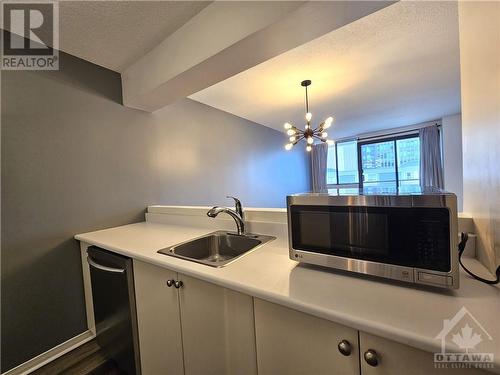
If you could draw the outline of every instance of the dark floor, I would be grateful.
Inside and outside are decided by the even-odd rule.
[[[87,343],[62,356],[33,372],[31,373],[34,375],[53,375],[58,374],[85,375],[89,374],[94,375],[122,375],[122,371],[118,370],[113,361],[107,359],[106,357],[95,340],[92,340]]]

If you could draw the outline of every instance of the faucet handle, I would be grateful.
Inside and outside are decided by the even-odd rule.
[[[233,196],[226,196],[226,198],[231,198],[234,200],[235,204],[235,209],[236,211],[240,216],[243,220],[244,216],[241,201],[237,198]]]

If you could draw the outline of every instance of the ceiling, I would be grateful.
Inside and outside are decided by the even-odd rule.
[[[313,84],[309,88],[310,110],[313,114],[313,123],[332,115],[336,119],[329,133],[337,138],[427,121],[460,112],[460,86],[457,2],[399,2],[267,61],[194,94],[190,98],[266,126],[281,130],[284,122],[288,121],[302,127],[304,123],[304,92],[299,83],[305,79],[311,79]]]
[[[142,56],[175,31],[210,3],[202,1],[61,1],[59,10],[60,14],[60,50],[118,72],[122,72],[128,66]]]

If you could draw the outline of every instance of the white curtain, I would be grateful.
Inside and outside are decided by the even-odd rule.
[[[320,192],[326,189],[326,178],[327,166],[328,144],[324,143],[320,143],[312,146],[311,155],[311,162],[312,192]]]
[[[420,183],[422,187],[429,187],[442,188],[444,187],[443,176],[443,171],[441,157],[441,146],[438,126],[430,126],[419,130],[420,146]]]

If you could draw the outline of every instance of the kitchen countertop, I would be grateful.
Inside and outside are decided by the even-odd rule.
[[[281,236],[223,268],[216,268],[157,253],[161,249],[212,232],[215,228],[186,225],[190,220],[179,220],[180,225],[145,222],[82,234],[75,236],[78,240],[101,247],[132,258],[160,266],[256,297],[276,303],[376,335],[431,352],[440,352],[440,340],[435,338],[443,327],[443,319],[450,319],[464,306],[487,331],[494,340],[486,343],[488,352],[494,353],[494,372],[500,373],[500,325],[498,319],[500,308],[500,287],[481,284],[462,272],[460,290],[448,290],[403,284],[371,278],[350,275],[318,267],[303,265],[289,259],[286,239]],[[477,270],[481,268],[477,261],[469,259],[472,268]],[[260,234],[269,234],[260,230]],[[488,341],[483,334],[483,340]]]

